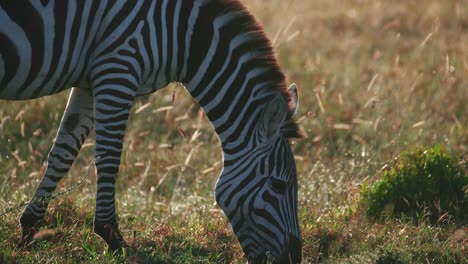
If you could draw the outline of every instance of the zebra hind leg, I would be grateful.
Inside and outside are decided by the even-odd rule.
[[[20,221],[22,229],[22,234],[21,241],[18,247],[25,247],[33,241],[38,227],[42,224],[49,202],[50,198],[58,183],[69,170],[80,150],[83,143],[89,134],[93,127],[93,101],[92,96],[85,90],[78,88],[73,88],[71,93],[57,133],[56,140],[48,156],[47,167],[39,186],[22,214]]]

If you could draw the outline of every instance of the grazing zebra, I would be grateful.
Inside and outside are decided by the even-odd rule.
[[[26,100],[55,94],[73,86],[53,147],[49,154],[45,173],[32,201],[25,209],[20,219],[23,246],[31,241],[47,209],[48,200],[60,180],[69,170],[88,134],[94,128],[96,135],[95,153],[97,176],[97,188],[94,230],[108,245],[110,251],[119,252],[127,245],[119,231],[115,205],[115,180],[118,172],[126,123],[135,97],[149,94],[173,82],[180,82],[199,103],[212,123],[222,145],[224,166],[215,188],[216,201],[227,216],[249,262],[260,263],[267,261],[300,263],[301,259],[301,238],[297,214],[297,178],[294,158],[288,140],[302,136],[293,118],[298,104],[297,90],[294,84],[288,89],[272,50],[271,44],[254,18],[238,0],[166,0],[110,1],[101,0],[37,1],[0,1],[0,99],[13,100]]]

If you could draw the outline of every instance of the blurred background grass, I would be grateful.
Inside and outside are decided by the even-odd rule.
[[[368,222],[361,213],[354,213],[360,186],[378,180],[387,164],[401,152],[419,145],[443,144],[450,154],[459,158],[461,164],[466,164],[468,144],[467,116],[468,86],[468,3],[463,0],[444,1],[428,0],[395,1],[373,0],[316,0],[312,1],[246,0],[245,4],[263,24],[276,49],[278,59],[289,80],[298,84],[300,94],[299,123],[309,138],[297,142],[293,147],[298,167],[300,213],[304,239],[304,255],[306,262],[347,262],[362,263],[388,259],[401,255],[401,261],[437,263],[455,263],[466,260],[466,228],[452,227],[412,226],[405,223],[389,222],[384,225]],[[214,203],[213,187],[221,169],[219,144],[212,128],[202,111],[179,84],[172,85],[148,97],[138,99],[128,125],[119,179],[117,198],[124,235],[139,253],[128,262],[243,262],[242,253],[224,216]],[[38,184],[64,108],[68,92],[59,95],[26,102],[0,101],[0,211],[28,200]],[[0,218],[0,239],[5,241],[0,257],[12,261],[112,261],[104,252],[104,243],[90,236],[95,192],[95,176],[87,170],[93,160],[93,141],[91,137],[85,145],[70,174],[61,183],[58,189],[63,190],[78,182],[83,182],[77,189],[54,200],[47,221],[59,233],[52,236],[52,243],[43,242],[41,250],[22,253],[12,249],[21,235],[17,220],[21,211],[14,211]]]

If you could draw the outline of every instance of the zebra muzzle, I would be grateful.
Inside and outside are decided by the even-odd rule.
[[[285,242],[285,250],[282,255],[278,257],[274,257],[270,252],[265,253],[265,255],[254,258],[250,258],[248,261],[249,264],[294,264],[301,263],[302,257],[302,243],[300,239],[293,235],[289,234]]]

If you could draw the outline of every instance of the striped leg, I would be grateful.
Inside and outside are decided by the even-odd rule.
[[[79,152],[82,145],[93,126],[93,101],[92,96],[85,90],[78,88],[73,88],[58,131],[55,142],[48,156],[47,167],[39,186],[28,205],[23,212],[20,221],[22,229],[22,241],[19,246],[23,246],[32,241],[38,225],[42,222],[48,206],[50,196],[56,188],[58,183],[69,170]]]
[[[128,247],[118,229],[118,222],[115,205],[115,180],[118,173],[123,143],[125,129],[129,114],[135,94],[135,85],[134,78],[127,73],[123,73],[117,78],[115,72],[108,80],[105,76],[98,78],[99,82],[95,84],[94,92],[95,104],[96,146],[97,187],[96,204],[96,209],[94,227],[94,232],[100,236],[108,245],[111,252],[121,253],[122,247]]]

